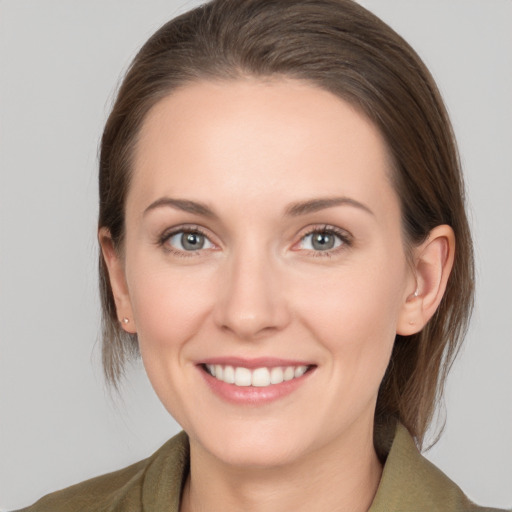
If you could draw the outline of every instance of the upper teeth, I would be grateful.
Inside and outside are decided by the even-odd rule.
[[[304,365],[300,366],[275,367],[269,368],[263,367],[252,370],[244,367],[238,367],[207,364],[206,367],[209,373],[217,379],[230,384],[234,384],[238,386],[245,386],[264,387],[274,384],[278,384],[302,376],[306,371],[308,367]]]

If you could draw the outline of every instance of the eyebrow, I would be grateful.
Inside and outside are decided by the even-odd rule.
[[[285,210],[285,215],[295,217],[309,214],[329,208],[347,205],[360,209],[372,215],[375,215],[367,206],[360,202],[348,197],[333,197],[331,198],[319,198],[292,203]],[[212,209],[203,203],[190,200],[178,199],[167,197],[162,197],[149,205],[144,211],[144,215],[152,210],[163,207],[169,207],[190,213],[210,218],[218,218]]]
[[[370,208],[360,202],[348,197],[333,197],[331,198],[320,198],[294,203],[288,206],[285,211],[286,215],[295,217],[312,213],[325,209],[340,206],[348,205],[362,210],[372,215],[375,215]]]
[[[216,219],[216,215],[206,204],[189,200],[178,199],[167,197],[162,197],[149,205],[144,211],[144,215],[150,211],[162,207],[170,207],[190,213]]]

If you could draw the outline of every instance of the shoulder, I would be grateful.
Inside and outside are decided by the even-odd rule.
[[[456,484],[434,465],[421,455],[407,429],[402,425],[398,423],[395,436],[384,467],[382,478],[373,504],[369,512],[408,512],[412,511],[423,512],[485,512],[498,511],[491,508],[478,506],[471,501]]]
[[[16,512],[41,512],[45,511],[62,512],[88,511],[93,512],[102,510],[121,510],[118,505],[140,502],[141,485],[150,459],[146,459],[121,470],[99,476],[52,493],[45,496],[31,506]]]
[[[153,505],[154,500],[161,499],[164,492],[167,503],[174,498],[178,502],[182,484],[188,470],[188,440],[185,433],[181,432],[166,443],[150,457],[120,470],[93,478],[45,496],[31,506],[15,512],[99,512],[119,512],[123,511],[137,512],[149,509],[146,505]]]

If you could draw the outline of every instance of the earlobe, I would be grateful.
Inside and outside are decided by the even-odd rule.
[[[111,288],[116,306],[117,316],[122,328],[129,333],[136,333],[136,328],[129,295],[122,258],[114,246],[109,230],[106,228],[100,228],[98,235],[100,245],[103,256],[108,272]]]
[[[439,225],[431,231],[426,241],[414,249],[414,271],[416,278],[416,289],[409,292],[401,309],[397,327],[397,334],[404,335],[411,335],[421,331],[436,311],[443,297],[453,265],[455,252],[455,236],[452,228],[447,225]]]

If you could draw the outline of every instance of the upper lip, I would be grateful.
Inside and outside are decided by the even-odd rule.
[[[250,369],[262,368],[263,367],[270,368],[277,367],[300,366],[312,366],[312,363],[307,361],[302,360],[267,357],[253,358],[249,359],[237,357],[214,357],[201,360],[199,364],[208,365],[217,365],[238,367],[242,367]]]

